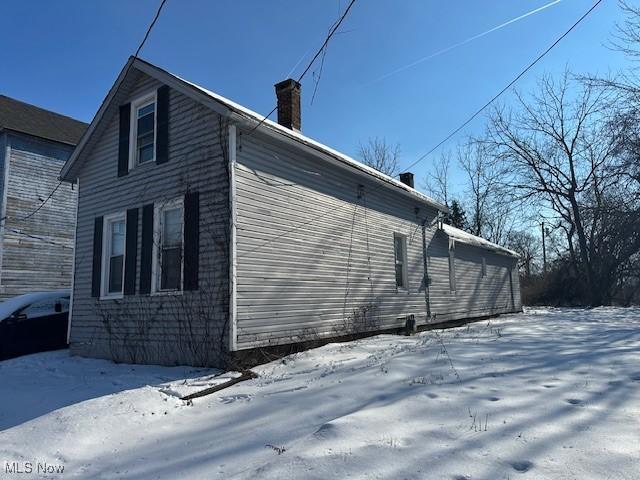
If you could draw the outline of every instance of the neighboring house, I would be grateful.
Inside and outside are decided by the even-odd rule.
[[[148,63],[132,58],[125,66],[61,174],[61,179],[80,183],[70,345],[75,354],[132,362],[223,366],[231,360],[263,348],[403,328],[412,314],[419,325],[521,310],[515,253],[439,223],[437,216],[447,208],[412,188],[412,174],[402,174],[403,184],[300,134],[300,85],[291,79],[276,85],[279,124]]]
[[[4,96],[0,95],[0,209],[0,300],[30,292],[65,289],[71,286],[77,192],[72,185],[58,182],[59,172],[87,127],[86,123]]]

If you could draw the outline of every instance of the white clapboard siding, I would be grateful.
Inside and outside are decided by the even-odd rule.
[[[71,348],[74,353],[148,363],[175,364],[220,364],[221,345],[228,319],[228,183],[226,171],[227,162],[220,146],[220,116],[173,89],[170,94],[169,117],[169,162],[160,166],[153,163],[134,168],[125,176],[117,177],[119,123],[118,106],[162,85],[147,76],[140,75],[120,91],[101,131],[97,133],[89,154],[79,173],[80,181],[74,302],[71,335]],[[187,190],[198,190],[200,197],[200,229],[199,290],[178,295],[138,295],[141,266],[140,251],[142,231],[142,211],[139,209],[136,295],[126,296],[121,300],[101,300],[91,297],[92,259],[94,218],[156,202],[162,202],[184,196]],[[194,348],[207,349],[212,358],[203,360],[194,352]]]
[[[421,324],[520,310],[519,288],[514,259],[478,247],[455,243],[456,292],[449,291],[449,238],[437,229],[436,210],[431,204],[357,173],[349,166],[329,163],[319,155],[265,135],[261,130],[247,130],[238,125],[233,206],[236,212],[235,236],[231,235],[228,161],[226,120],[196,101],[172,90],[169,111],[169,163],[162,165],[149,164],[134,169],[123,177],[117,177],[118,141],[118,106],[156,88],[161,84],[136,70],[128,75],[89,142],[85,162],[78,173],[80,182],[71,345],[73,353],[137,362],[223,365],[223,354],[229,344],[241,350],[402,327],[410,314]],[[93,228],[96,217],[182,196],[188,190],[200,191],[200,284],[207,287],[180,295],[132,295],[116,301],[91,298]],[[407,288],[395,288],[394,234],[404,235],[407,247]],[[236,290],[232,300],[229,285],[229,242],[235,238]],[[199,340],[212,358],[204,360],[193,350]],[[486,258],[486,276],[481,276],[482,258]],[[139,287],[140,256],[138,251],[137,283]],[[236,332],[235,341],[226,337],[230,331]],[[430,300],[431,316],[427,315],[427,296]],[[142,235],[140,211],[138,246]]]
[[[436,232],[435,209],[366,180],[345,168],[329,165],[323,160],[272,142],[256,134],[241,134],[235,174],[237,183],[237,344],[239,349],[288,343],[349,334],[355,313],[374,304],[376,312],[364,328],[371,331],[404,326],[406,315],[415,314],[419,324],[428,323],[424,283],[424,253],[421,224],[427,221],[426,239],[429,270],[431,310],[436,322],[519,310],[519,293],[512,302],[509,278],[515,260],[477,247],[457,244],[456,268],[457,292],[449,292],[448,239],[442,232]],[[408,289],[397,289],[395,284],[394,233],[405,235],[407,239]],[[486,258],[487,274],[481,278],[482,255]]]
[[[271,142],[257,135],[241,135],[235,175],[237,183],[237,260],[238,268],[237,317],[238,345],[240,349],[348,334],[352,323],[363,309],[376,307],[365,329],[387,329],[404,325],[404,316],[427,317],[423,279],[422,232],[420,225],[424,218],[431,223],[436,213],[432,207],[392,192],[344,168],[328,165],[325,161]],[[395,285],[394,232],[407,236],[408,289],[399,291]]]
[[[69,183],[58,186],[58,177],[61,167],[73,148],[18,134],[7,135],[9,157],[3,159],[3,176],[6,172],[6,196],[2,195],[6,201],[3,233],[0,278],[0,299],[35,291],[56,290],[70,288],[73,253],[73,238],[77,192]],[[48,198],[55,188],[55,193]]]

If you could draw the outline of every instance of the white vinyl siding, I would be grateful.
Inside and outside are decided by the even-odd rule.
[[[125,363],[142,362],[169,365],[197,365],[222,366],[219,349],[227,325],[228,307],[226,300],[228,285],[228,242],[224,242],[223,233],[229,224],[227,166],[219,143],[221,123],[218,115],[177,90],[172,90],[169,100],[169,161],[161,168],[147,163],[131,169],[126,176],[117,177],[117,164],[119,141],[119,106],[157,90],[163,84],[136,71],[138,78],[119,91],[94,140],[96,144],[87,151],[87,159],[79,171],[81,188],[78,212],[77,257],[70,339],[72,353],[115,359]],[[220,232],[219,236],[200,234],[200,276],[199,291],[155,292],[151,295],[140,294],[143,226],[142,211],[146,204],[162,205],[173,199],[183,198],[188,189],[200,193],[200,232]],[[97,302],[91,296],[92,257],[94,222],[95,217],[139,207],[137,245],[136,292],[116,302]],[[120,320],[115,330],[108,331],[103,320],[106,316]],[[206,315],[193,315],[194,311],[206,311]],[[73,239],[73,230],[68,228],[69,236]],[[175,308],[179,304],[190,308]]]

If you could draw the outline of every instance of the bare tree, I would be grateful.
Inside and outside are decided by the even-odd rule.
[[[447,206],[450,207],[450,194],[451,190],[450,185],[450,174],[451,154],[448,152],[442,154],[433,164],[433,170],[424,178],[424,186],[428,194],[438,201]]]
[[[625,0],[620,0],[618,4],[624,16],[624,21],[617,24],[611,44],[613,48],[620,51],[633,61],[640,61],[640,6],[631,3]]]
[[[385,138],[371,138],[364,144],[360,143],[358,154],[359,159],[365,164],[385,174],[392,176],[398,174],[398,162],[400,154],[400,148],[399,144],[392,145],[388,143]]]
[[[635,225],[634,209],[628,210],[624,200],[631,187],[624,181],[620,168],[620,126],[608,122],[613,115],[607,92],[590,84],[578,84],[566,73],[558,82],[547,76],[540,80],[538,92],[527,101],[519,94],[516,110],[496,108],[490,117],[490,128],[483,142],[501,169],[502,181],[518,199],[533,202],[539,207],[554,211],[559,220],[556,227],[564,230],[569,257],[584,284],[588,302],[597,305],[610,301],[620,269],[628,249],[637,249],[635,237],[631,243],[612,230],[612,225],[625,219]]]
[[[540,239],[527,230],[513,230],[508,235],[506,245],[520,255],[519,262],[519,268],[524,279],[530,279],[539,269],[538,261],[541,253],[541,244]]]

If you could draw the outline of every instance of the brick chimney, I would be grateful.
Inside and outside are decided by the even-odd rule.
[[[408,186],[412,188],[414,188],[414,177],[413,173],[409,172],[403,172],[405,173],[400,173],[400,181]]]
[[[278,123],[283,126],[296,131],[301,131],[301,106],[300,102],[301,90],[301,84],[291,78],[275,84],[277,100]]]

